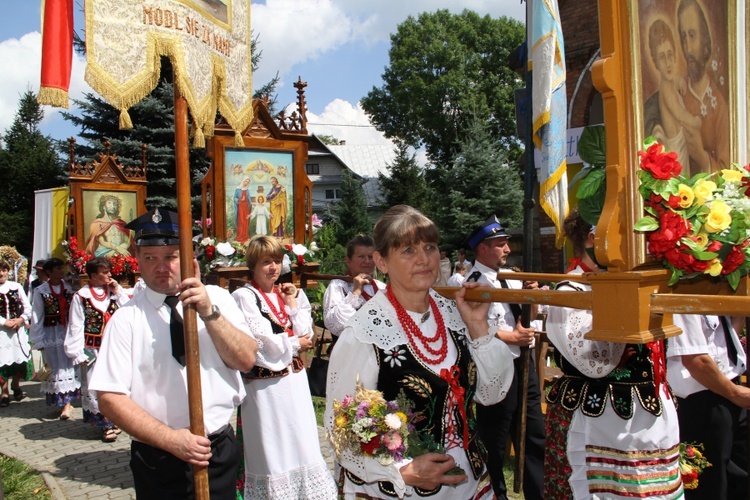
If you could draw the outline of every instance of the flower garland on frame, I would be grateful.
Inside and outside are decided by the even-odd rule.
[[[644,151],[639,151],[640,167],[637,174],[641,183],[639,191],[643,198],[646,215],[635,224],[634,229],[647,233],[648,252],[661,261],[671,272],[670,285],[674,285],[682,277],[690,278],[704,274],[725,279],[733,289],[737,289],[741,277],[750,272],[750,165],[741,168],[735,164],[726,169],[711,173],[700,173],[688,178],[681,174],[682,168],[676,153],[665,151],[663,145],[650,138],[644,142]]]

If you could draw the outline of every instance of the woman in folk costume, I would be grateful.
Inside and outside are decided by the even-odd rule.
[[[111,265],[106,258],[93,258],[86,263],[86,271],[89,277],[89,283],[78,291],[74,296],[70,307],[70,316],[64,346],[67,356],[72,359],[74,364],[79,365],[82,390],[82,401],[84,422],[89,422],[102,430],[102,441],[111,442],[116,440],[119,429],[100,412],[96,394],[88,391],[88,380],[101,344],[105,325],[114,312],[129,300],[128,295],[111,276]]]
[[[566,499],[617,499],[643,498],[670,499],[684,497],[679,467],[679,433],[675,402],[665,377],[664,342],[659,341],[641,345],[588,340],[583,336],[592,329],[592,311],[550,306],[547,319],[547,332],[550,342],[554,344],[557,362],[564,374],[555,384],[547,395],[548,407],[546,415],[547,441],[545,460],[545,498]],[[574,210],[564,221],[565,234],[572,242],[575,254],[568,271],[572,280],[559,283],[556,289],[590,291],[591,286],[574,282],[574,275],[602,271],[593,259],[594,231]]]
[[[80,398],[80,383],[79,374],[71,359],[65,353],[64,343],[69,317],[69,309],[73,294],[68,284],[62,280],[65,274],[63,261],[57,258],[51,258],[44,265],[44,271],[49,275],[49,280],[36,288],[34,292],[30,337],[35,349],[44,350],[44,357],[52,371],[48,378],[41,383],[41,391],[46,394],[47,405],[63,407],[59,419],[68,420],[72,413],[71,402]]]
[[[336,450],[340,467],[339,482],[340,494],[345,498],[375,498],[488,499],[494,497],[485,464],[486,451],[476,433],[473,403],[495,404],[504,398],[513,378],[513,358],[508,346],[494,336],[495,331],[487,323],[488,305],[463,301],[464,291],[459,291],[455,302],[442,297],[431,290],[439,274],[438,230],[432,221],[411,206],[397,205],[388,210],[374,226],[375,252],[373,256],[378,269],[388,276],[389,284],[358,310],[341,334],[330,360],[327,391],[326,427],[331,433],[335,425],[333,403],[354,395],[357,381],[366,389],[379,390],[388,401],[397,399],[401,390],[419,415],[413,422],[418,432],[444,448],[445,453],[428,453],[413,459],[405,458],[384,467],[376,458],[354,454],[349,450]],[[464,474],[446,474],[457,465],[463,469]],[[466,287],[480,286],[474,282]]]
[[[247,396],[240,408],[238,423],[244,443],[244,488],[241,479],[238,486],[244,491],[244,499],[332,499],[336,497],[335,483],[321,453],[315,416],[306,373],[299,354],[311,348],[312,317],[310,304],[305,294],[290,283],[275,285],[280,275],[284,249],[276,238],[265,236],[254,236],[248,244],[246,256],[251,282],[232,293],[259,345],[255,368],[244,375]]]
[[[20,379],[29,380],[31,376],[31,366],[29,362],[30,350],[27,329],[31,315],[31,307],[21,284],[7,280],[12,266],[6,261],[0,259],[0,379],[2,379],[2,395],[0,399],[0,407],[7,407],[10,402],[10,390],[13,390],[13,398],[17,401],[24,399],[25,395],[20,387]]]

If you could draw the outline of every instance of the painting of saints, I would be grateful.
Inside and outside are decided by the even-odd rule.
[[[265,200],[264,196],[260,195],[256,197],[256,203],[254,204],[251,216],[255,218],[255,235],[268,235],[268,221],[271,215],[271,214],[268,208],[265,204]]]
[[[86,242],[86,252],[97,257],[112,257],[116,255],[130,256],[135,254],[135,246],[130,230],[126,228],[126,221],[119,216],[122,208],[122,202],[119,197],[111,194],[102,194],[99,199],[99,213],[89,226],[89,236]]]
[[[287,217],[288,204],[286,188],[279,184],[277,177],[271,177],[271,181],[272,187],[267,196],[271,215],[270,220],[270,230],[272,236],[281,237],[285,237],[285,228]]]
[[[642,29],[641,52],[643,94],[650,96],[643,102],[644,136],[653,136],[668,149],[677,153],[686,175],[720,170],[729,166],[730,146],[727,77],[728,56],[726,30],[728,20],[727,3],[712,4],[711,17],[699,0],[668,0],[659,4],[641,1],[639,11]],[[651,71],[646,70],[651,62]]]
[[[235,219],[237,232],[235,238],[236,241],[243,243],[250,239],[249,230],[249,225],[251,214],[251,201],[249,192],[250,182],[250,178],[245,176],[235,190],[234,197]]]

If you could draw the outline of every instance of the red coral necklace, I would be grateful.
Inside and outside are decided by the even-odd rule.
[[[386,295],[396,311],[397,317],[411,344],[415,353],[420,359],[426,363],[434,365],[442,363],[445,359],[447,355],[448,342],[446,330],[443,319],[433,298],[429,297],[431,311],[435,318],[437,325],[437,331],[433,337],[425,336],[419,327],[414,321],[405,309],[398,301],[389,286],[386,290]],[[436,349],[430,346],[430,344],[440,340],[440,347]],[[422,353],[422,345],[429,354]],[[415,339],[419,339],[422,344],[416,342]]]
[[[277,321],[280,326],[287,328],[289,324],[289,317],[285,310],[283,305],[284,303],[282,298],[280,295],[276,286],[272,287],[272,293],[276,294],[282,309],[278,310],[273,302],[269,298],[267,294],[263,291],[255,280],[251,280],[251,283],[254,288],[259,291],[262,297],[268,306],[272,315]]]
[[[98,294],[95,289],[94,286],[89,286],[89,287],[92,297],[98,301],[102,301],[106,299],[108,295],[108,292],[106,286],[104,289],[102,293]]]

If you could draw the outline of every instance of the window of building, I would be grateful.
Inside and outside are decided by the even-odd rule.
[[[319,175],[320,171],[319,164],[315,163],[310,163],[306,164],[306,173],[309,175]]]
[[[326,199],[340,199],[341,197],[341,193],[340,189],[328,189],[325,191],[325,195]]]

